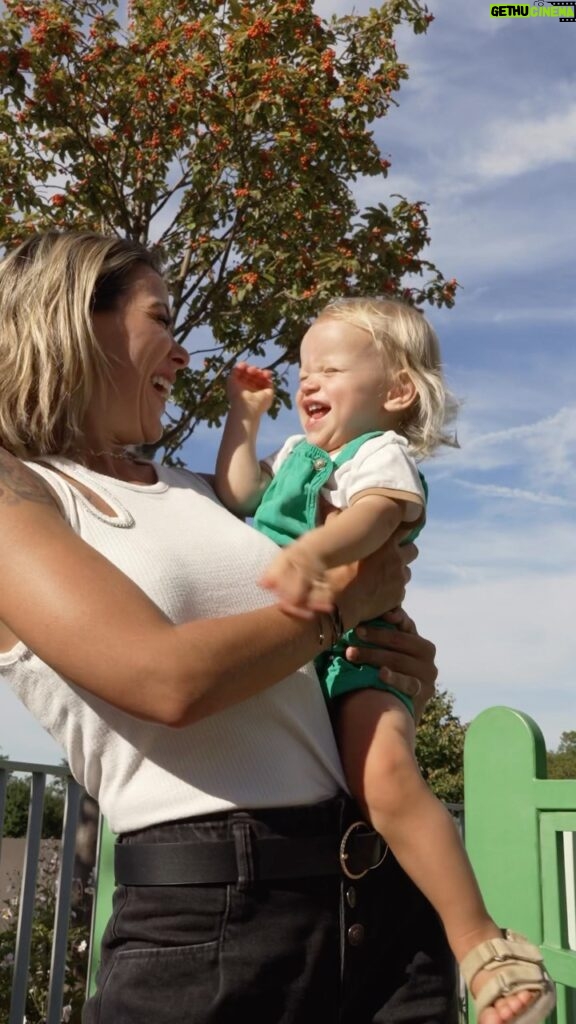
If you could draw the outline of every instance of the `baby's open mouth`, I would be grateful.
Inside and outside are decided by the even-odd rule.
[[[329,411],[330,406],[315,402],[304,403],[304,409],[307,416],[310,420],[320,420]]]

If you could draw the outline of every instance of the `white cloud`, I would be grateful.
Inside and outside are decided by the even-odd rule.
[[[554,110],[543,116],[518,119],[513,112],[509,117],[492,121],[487,128],[484,139],[480,139],[478,148],[473,160],[468,161],[469,173],[479,178],[502,179],[544,169],[555,163],[573,162],[576,158],[576,102],[567,109]],[[545,102],[550,104],[550,97]]]
[[[433,489],[451,487],[454,498],[458,500],[458,490],[473,492],[479,501],[496,501],[500,514],[522,516],[530,515],[525,508],[526,504],[573,509],[576,504],[576,407],[567,407],[550,416],[533,422],[509,425],[491,432],[484,432],[486,422],[498,422],[498,407],[493,394],[489,393],[475,408],[475,398],[471,397],[464,408],[459,429],[459,434],[462,447],[427,465],[425,470]]]
[[[542,729],[550,747],[555,747],[561,731],[576,728],[576,634],[573,623],[573,613],[576,576],[533,574],[510,580],[503,579],[455,583],[439,590],[412,583],[407,604],[422,633],[434,640],[438,648],[439,685],[456,694],[456,712],[467,721],[486,707],[497,704],[508,704],[532,714]]]
[[[414,568],[414,577],[418,584],[436,588],[438,600],[443,601],[445,587],[459,581],[480,585],[504,583],[515,581],[522,587],[531,585],[530,581],[537,578],[565,577],[576,572],[576,532],[573,525],[573,516],[563,518],[558,511],[550,513],[544,530],[542,520],[537,514],[520,521],[518,516],[506,519],[493,505],[485,509],[478,505],[474,517],[445,516],[438,518],[433,510],[420,542],[420,556]]]
[[[526,323],[533,324],[537,323],[550,324],[576,323],[576,305],[569,305],[563,308],[555,308],[548,306],[536,307],[529,305],[518,308],[494,311],[487,308],[478,310],[479,316],[491,323],[497,324],[518,323]]]
[[[485,497],[493,497],[499,499],[526,501],[536,504],[561,507],[576,507],[576,501],[569,501],[561,497],[540,492],[532,492],[520,489],[490,484],[478,484],[456,479],[453,482]]]
[[[507,429],[484,434],[468,442],[468,449],[478,446],[499,445],[510,440],[531,442],[535,439],[541,439],[543,435],[550,436],[556,441],[557,435],[567,431],[576,440],[576,406],[561,409],[552,415],[536,421],[511,427]]]

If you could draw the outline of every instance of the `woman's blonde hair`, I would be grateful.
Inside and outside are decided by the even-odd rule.
[[[459,446],[455,434],[446,432],[445,428],[455,417],[460,403],[447,389],[443,375],[439,342],[436,334],[422,313],[401,300],[372,297],[350,297],[331,301],[322,311],[319,318],[338,319],[370,333],[375,346],[393,371],[405,371],[413,382],[417,392],[417,399],[404,414],[398,430],[408,441],[414,455],[421,459],[431,456],[440,445]]]
[[[120,296],[130,286],[130,276],[135,267],[145,265],[161,273],[156,256],[135,241],[89,232],[63,232],[49,231],[28,238],[0,262],[0,444],[19,457],[32,458],[44,455],[73,453],[81,446],[86,413],[93,390],[108,374],[107,362],[97,342],[92,325],[93,313],[114,309]]]

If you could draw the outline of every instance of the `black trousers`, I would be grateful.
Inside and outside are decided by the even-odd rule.
[[[245,1019],[260,1024],[456,1024],[455,968],[436,913],[388,853],[382,865],[358,880],[336,877],[267,882],[250,878],[250,846],[259,836],[317,834],[332,828],[337,843],[347,822],[358,814],[346,798],[310,807],[234,813],[155,827],[123,837],[128,843],[175,842],[228,839],[240,829],[247,845],[241,880],[231,885],[119,886],[115,893],[113,913],[104,937],[97,993],[85,1006],[82,1024],[236,1024]]]

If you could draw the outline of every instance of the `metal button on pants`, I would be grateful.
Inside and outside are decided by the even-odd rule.
[[[363,943],[365,935],[365,930],[363,925],[359,923],[355,923],[348,928],[347,937],[349,943],[353,946],[359,946]]]

